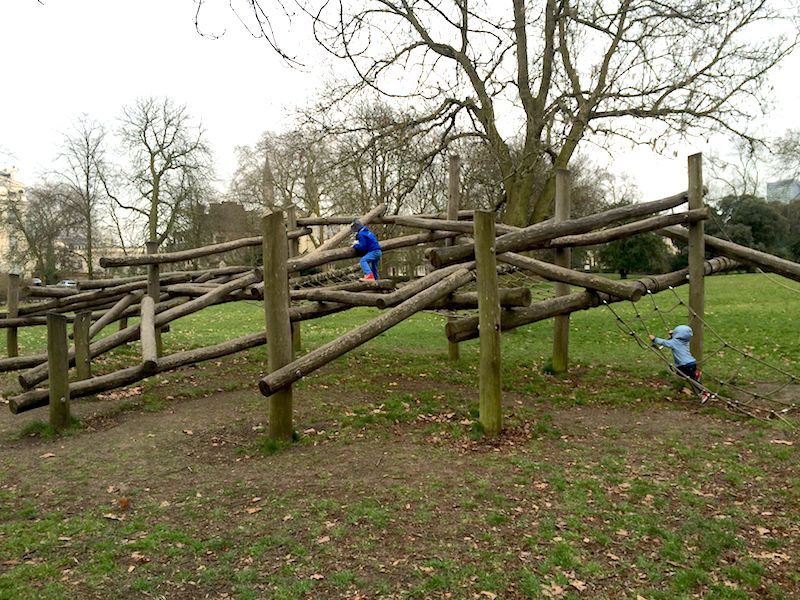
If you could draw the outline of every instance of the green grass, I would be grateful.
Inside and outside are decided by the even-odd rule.
[[[700,407],[682,395],[659,360],[620,331],[610,310],[600,308],[572,315],[570,333],[571,372],[557,376],[548,370],[553,324],[540,322],[503,337],[504,437],[486,441],[477,418],[479,343],[462,343],[460,362],[449,364],[441,314],[420,313],[296,384],[296,442],[275,442],[266,438],[267,404],[255,388],[266,367],[266,348],[255,348],[239,356],[149,378],[138,395],[125,399],[126,420],[155,419],[200,396],[226,394],[225,419],[167,444],[165,431],[128,433],[119,425],[120,446],[90,429],[71,428],[68,436],[57,435],[39,420],[19,429],[0,454],[0,598],[129,597],[336,598],[599,598],[791,598],[800,596],[800,574],[792,560],[800,550],[796,524],[800,519],[800,444],[793,428],[778,422],[763,424]],[[731,275],[707,280],[706,319],[720,337],[797,375],[800,336],[789,335],[800,296],[757,275]],[[212,344],[264,327],[260,302],[221,305],[175,322],[164,340],[167,353]],[[655,334],[686,321],[686,311],[668,291],[655,298],[662,312],[655,312],[650,299],[614,307],[625,322]],[[318,347],[381,313],[360,308],[301,325],[304,350]],[[740,357],[728,351],[708,366],[750,382],[770,379],[762,365],[740,364]],[[97,360],[97,373],[129,365],[139,354],[134,344]],[[19,330],[23,353],[43,348],[43,327]],[[124,484],[135,508],[121,516],[115,503]],[[647,428],[654,412],[667,424],[673,415],[681,427]],[[68,452],[61,447],[83,441],[85,454]],[[716,334],[706,331],[706,348],[716,349]]]

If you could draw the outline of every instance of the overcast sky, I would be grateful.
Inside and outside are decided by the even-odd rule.
[[[81,112],[113,129],[122,106],[133,102],[138,97],[166,97],[186,105],[191,115],[202,121],[214,152],[220,188],[224,190],[235,167],[234,146],[254,144],[264,130],[278,131],[290,127],[291,108],[310,97],[331,68],[323,66],[311,39],[303,46],[300,32],[278,31],[292,50],[304,53],[309,69],[297,70],[284,65],[263,40],[252,38],[223,0],[213,0],[201,15],[201,25],[210,33],[226,31],[220,39],[199,36],[194,26],[195,0],[42,0],[0,0],[0,54],[3,71],[3,92],[0,96],[0,167],[17,166],[21,181],[30,184],[51,167],[63,135]],[[645,149],[620,148],[615,171],[631,173],[647,200],[686,189],[686,156],[697,151],[710,152],[711,145],[700,143],[675,145],[672,158],[655,158]],[[798,81],[800,57],[796,56],[773,78],[777,108],[773,122],[777,133],[788,127],[800,128]]]

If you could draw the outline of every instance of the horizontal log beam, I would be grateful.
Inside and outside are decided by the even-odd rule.
[[[173,263],[187,261],[206,256],[223,253],[246,247],[260,246],[262,242],[262,236],[254,236],[187,250],[165,253],[126,256],[120,257],[102,257],[99,264],[103,267],[141,266],[155,264]],[[288,232],[289,239],[295,239],[311,233],[311,229],[303,228]]]
[[[359,254],[351,247],[349,248],[338,248],[320,252],[314,252],[288,259],[287,264],[289,272],[295,272],[337,261],[355,258]],[[396,249],[413,246],[459,236],[457,232],[428,232],[384,240],[380,242],[383,253]]]
[[[154,368],[148,369],[146,365],[139,365],[111,373],[76,382],[70,384],[70,399],[92,395],[130,385],[154,374],[173,370],[188,365],[219,358],[261,345],[266,344],[266,332],[262,332],[251,334],[215,345],[172,354],[158,359]],[[13,415],[47,405],[50,397],[47,389],[36,389],[9,399],[9,407]]]
[[[704,241],[706,249],[738,261],[752,265],[796,281],[800,281],[800,264],[763,252],[709,235],[704,235]],[[689,232],[684,228],[675,226],[662,229],[659,233],[672,239],[688,241]]]
[[[612,303],[625,300],[607,294],[584,291],[554,298],[535,303],[526,308],[507,310],[501,314],[501,330],[505,331],[546,319],[598,306],[603,302]],[[657,293],[672,287],[677,287],[688,282],[688,268],[666,274],[641,278],[634,282],[646,293]],[[449,321],[444,328],[449,342],[459,342],[478,338],[478,317],[468,317]],[[726,258],[716,258],[704,262],[705,275],[711,275],[736,268],[738,263]]]
[[[592,274],[584,273],[514,253],[505,253],[497,256],[497,260],[524,270],[529,271],[543,278],[606,293],[621,298],[637,302],[645,291],[634,283],[612,280]]]
[[[559,248],[594,245],[606,243],[638,234],[654,231],[667,226],[694,222],[708,218],[708,208],[704,207],[674,214],[660,215],[619,226],[585,234],[565,236],[549,240],[537,247],[540,248]]]
[[[505,234],[496,238],[495,249],[497,254],[529,250],[544,242],[557,237],[586,233],[611,224],[673,208],[686,202],[688,195],[684,192],[663,199],[645,203],[638,203],[579,218],[556,222],[551,219],[514,232]],[[474,243],[429,249],[427,256],[431,263],[438,268],[472,259],[474,255]]]

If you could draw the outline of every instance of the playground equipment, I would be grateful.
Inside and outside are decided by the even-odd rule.
[[[392,224],[423,231],[380,241],[384,253],[427,244],[426,256],[434,270],[399,287],[387,280],[358,281],[353,269],[331,269],[339,261],[355,259],[353,248],[335,246],[347,238],[353,216],[297,218],[293,208],[267,213],[262,220],[263,235],[179,252],[159,253],[152,243],[144,255],[101,259],[104,268],[146,266],[147,275],[81,282],[77,289],[44,287],[22,291],[48,299],[41,304],[18,306],[19,281],[10,279],[17,289],[0,321],[8,333],[8,358],[0,360],[0,371],[23,370],[17,377],[22,391],[8,400],[14,414],[50,404],[52,425],[63,426],[72,399],[128,385],[152,375],[268,343],[268,374],[257,383],[261,392],[270,398],[269,435],[288,440],[293,433],[292,384],[422,310],[478,308],[478,315],[448,320],[445,330],[452,358],[458,356],[457,343],[480,336],[480,420],[487,434],[498,434],[502,428],[500,382],[501,332],[540,320],[555,318],[553,365],[558,372],[568,369],[569,315],[574,311],[639,299],[689,283],[688,321],[694,330],[692,354],[703,361],[704,277],[735,268],[741,261],[800,281],[800,265],[705,235],[701,156],[690,156],[688,192],[570,220],[568,173],[558,172],[556,218],[521,229],[494,223],[494,213],[457,210],[458,169],[451,168],[450,201],[446,215],[386,215],[383,204],[359,217],[363,223]],[[689,241],[689,268],[633,281],[616,281],[569,269],[569,247],[593,245],[649,231]],[[217,303],[257,299],[264,301],[266,330],[204,348],[164,355],[160,337],[172,321]],[[378,317],[324,345],[297,357],[300,322],[356,307],[374,306],[384,310]],[[244,247],[262,246],[263,266],[161,272],[161,265],[179,263]],[[92,377],[91,360],[119,346],[141,339],[141,359],[135,366]],[[524,287],[500,288],[500,275],[514,269],[556,283],[555,296],[531,301],[531,289]],[[48,324],[48,353],[17,357],[16,328]],[[341,230],[311,252],[299,255],[296,240],[310,233],[312,225],[343,225]],[[519,253],[542,249],[556,249],[556,263],[544,262]],[[117,332],[92,342],[99,331],[115,321],[121,323]],[[67,349],[66,322],[73,321],[74,347]],[[705,260],[705,248],[717,249],[724,256]],[[300,272],[316,267],[329,269],[304,277]],[[76,365],[77,380],[69,382],[69,366]],[[477,292],[458,291],[470,283],[477,283]],[[687,211],[658,214],[688,204]],[[569,285],[583,287],[584,291],[570,294]],[[138,323],[128,326],[127,318],[139,317]],[[47,388],[34,387],[48,380]]]

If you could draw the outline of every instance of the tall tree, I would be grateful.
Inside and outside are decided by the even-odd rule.
[[[504,195],[505,222],[520,225],[543,219],[551,209],[555,186],[551,167],[566,167],[584,139],[618,136],[659,148],[668,143],[670,133],[685,134],[720,129],[748,137],[742,123],[767,101],[766,75],[797,45],[797,30],[789,20],[797,16],[762,0],[678,0],[667,4],[642,0],[547,0],[539,4],[522,0],[333,0],[304,0],[300,2],[314,18],[315,37],[334,56],[350,62],[357,80],[343,87],[332,101],[352,102],[353,96],[366,90],[411,103],[419,114],[415,123],[438,127],[444,143],[463,135],[475,135],[487,145],[497,166]],[[253,16],[260,24],[268,13],[259,0],[252,0]],[[768,24],[771,36],[762,35]]]
[[[92,120],[86,115],[82,115],[77,118],[73,130],[65,135],[59,159],[65,167],[58,172],[58,176],[72,192],[67,197],[72,203],[81,224],[84,249],[82,255],[86,263],[89,279],[94,277],[94,259],[93,254],[96,241],[99,216],[98,212],[107,199],[103,182],[108,179],[107,173],[108,169],[106,159],[106,131],[102,125]]]
[[[71,187],[62,183],[45,182],[40,185],[27,188],[24,200],[22,195],[9,196],[8,206],[3,207],[7,216],[7,224],[12,234],[21,236],[25,241],[24,246],[17,244],[12,252],[17,254],[13,257],[23,264],[32,259],[35,271],[41,278],[50,283],[56,282],[63,271],[72,269],[71,259],[74,253],[74,237],[82,225],[80,217],[74,210],[75,192]]]
[[[211,152],[205,141],[205,132],[201,125],[194,123],[185,106],[176,105],[169,99],[152,98],[138,99],[133,105],[124,107],[120,132],[123,148],[127,151],[130,164],[129,181],[135,196],[131,203],[115,198],[120,206],[146,218],[146,239],[162,243],[171,233],[184,205],[196,194],[197,190],[204,188],[212,177]]]

